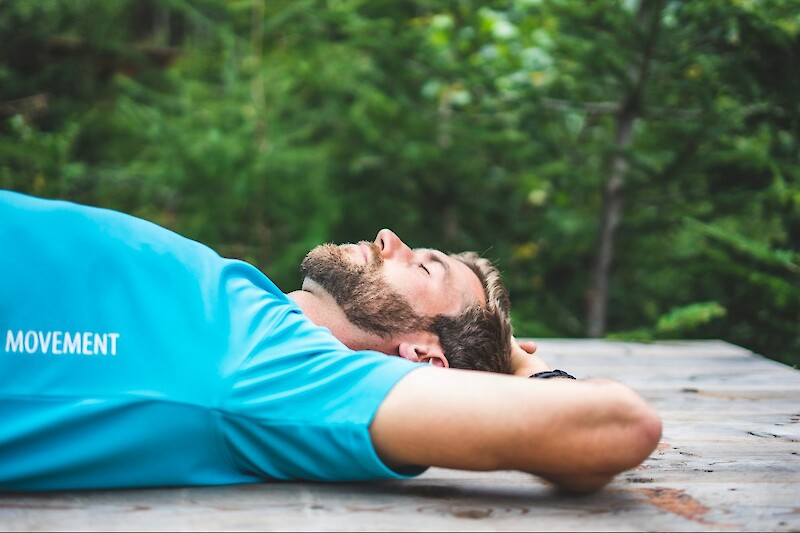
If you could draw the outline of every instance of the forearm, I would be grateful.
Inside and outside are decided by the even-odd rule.
[[[426,370],[412,373],[395,387],[379,410],[372,427],[374,441],[380,455],[394,464],[417,464],[474,470],[519,470],[540,476],[562,487],[573,490],[600,488],[615,475],[640,463],[652,452],[660,436],[660,422],[654,412],[633,391],[619,384],[602,380],[522,380],[513,377],[471,372]]]

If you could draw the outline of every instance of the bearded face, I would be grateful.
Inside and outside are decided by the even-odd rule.
[[[301,275],[316,282],[333,297],[351,323],[363,330],[374,333],[386,338],[396,334],[427,329],[427,320],[413,311],[408,301],[389,286],[382,275],[383,259],[379,248],[373,243],[363,241],[358,244],[369,247],[371,260],[366,264],[357,263],[347,253],[345,248],[330,244],[321,245],[311,250],[304,259],[301,265]]]

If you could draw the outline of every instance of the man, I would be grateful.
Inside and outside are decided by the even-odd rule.
[[[448,256],[434,250],[412,250],[386,229],[371,243],[314,249],[303,262],[304,287],[287,296],[251,264],[222,258],[206,247],[144,221],[110,211],[0,191],[0,280],[0,336],[0,489],[35,490],[231,484],[277,479],[354,480],[413,476],[430,466],[478,470],[515,469],[538,475],[568,490],[597,490],[623,470],[636,466],[652,452],[660,437],[660,419],[633,390],[604,380],[534,380],[455,368],[470,365],[471,343],[513,345],[512,361],[496,356],[501,371],[529,372],[544,366],[510,338],[506,297],[490,279],[493,272],[474,256]]]
[[[438,366],[511,373],[509,301],[498,272],[487,260],[471,252],[448,256],[436,250],[412,250],[387,228],[380,231],[374,241],[342,246],[324,245],[311,250],[301,265],[303,288],[289,295],[313,322],[328,327],[334,335],[351,349],[376,351]]]
[[[520,346],[512,336],[508,296],[499,272],[489,261],[472,252],[446,255],[439,251],[427,249],[411,250],[392,230],[382,229],[373,242],[336,246],[328,244],[313,249],[302,262],[303,287],[289,295],[312,321],[329,329],[341,341],[353,350],[371,350],[437,366],[504,373],[515,373],[527,376],[549,369],[543,361],[528,356],[536,351],[535,343],[527,342]]]

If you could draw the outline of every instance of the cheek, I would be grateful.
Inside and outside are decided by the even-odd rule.
[[[461,299],[458,295],[444,291],[442,287],[437,286],[433,280],[422,275],[413,269],[404,267],[400,268],[387,263],[384,269],[384,283],[396,293],[406,299],[414,312],[423,316],[433,316],[439,314],[450,314],[459,309],[461,304]]]
[[[419,276],[414,274],[413,270],[405,267],[400,268],[387,262],[384,266],[382,278],[382,282],[389,288],[399,295],[407,299],[416,310],[418,302],[424,298],[426,291]]]

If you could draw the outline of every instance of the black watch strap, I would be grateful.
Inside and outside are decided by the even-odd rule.
[[[558,378],[577,379],[563,370],[555,369],[553,370],[545,371],[536,373],[528,377],[531,378]]]

